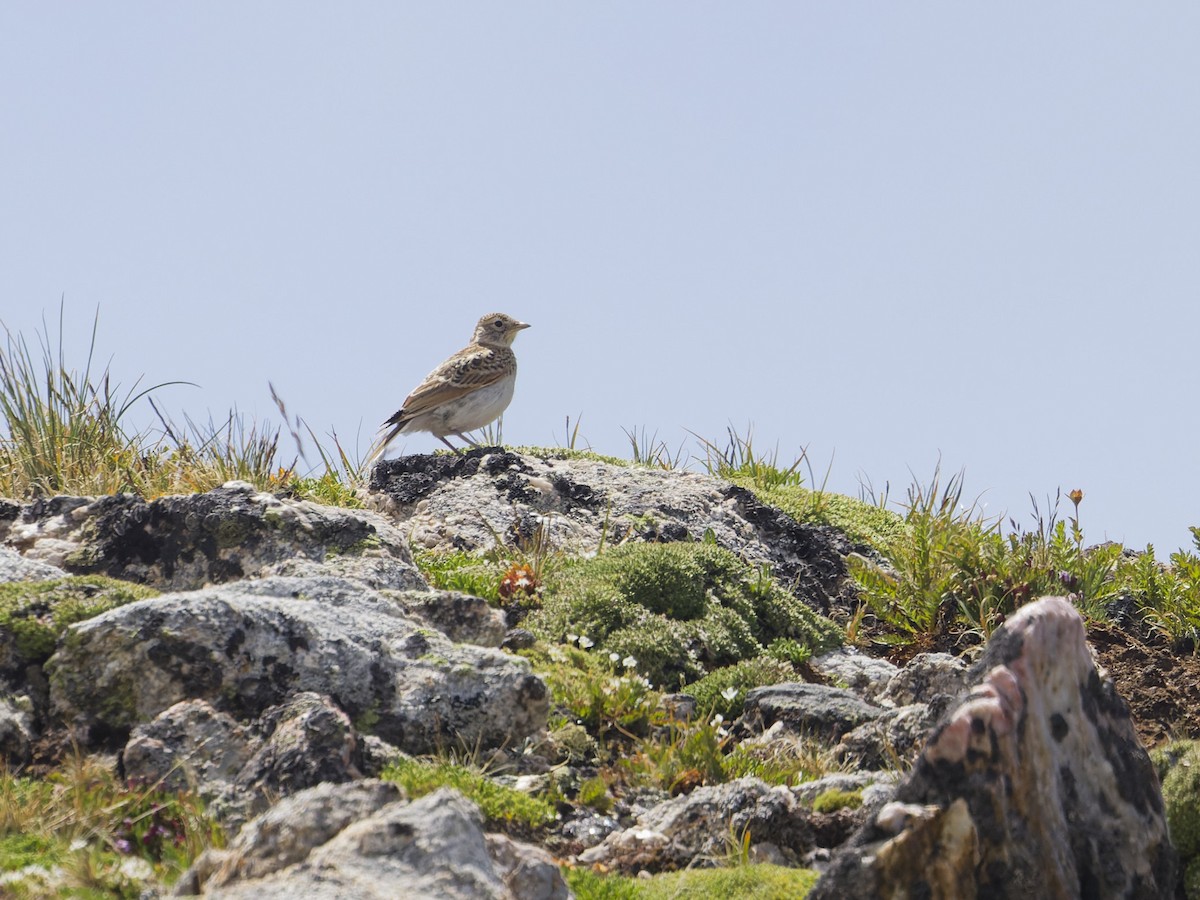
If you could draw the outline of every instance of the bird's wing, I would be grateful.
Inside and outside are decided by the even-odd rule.
[[[482,347],[472,347],[457,354],[438,366],[406,399],[402,407],[384,425],[398,425],[442,404],[488,386],[502,379],[506,373],[505,367],[496,364],[494,350]]]

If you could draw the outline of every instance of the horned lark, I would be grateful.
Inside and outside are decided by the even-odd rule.
[[[392,440],[401,433],[430,432],[456,453],[461,452],[447,440],[447,435],[454,435],[471,444],[479,446],[464,433],[484,427],[500,416],[512,400],[517,370],[516,358],[511,346],[518,332],[530,326],[501,312],[483,316],[477,324],[470,343],[436,368],[409,394],[400,410],[384,423],[365,461],[368,466],[381,457]]]

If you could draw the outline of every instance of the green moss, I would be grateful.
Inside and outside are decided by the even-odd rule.
[[[1200,741],[1181,741],[1155,751],[1152,757],[1162,776],[1162,791],[1171,838],[1179,854],[1181,863],[1187,869],[1200,859]]]
[[[442,787],[453,788],[477,804],[485,817],[493,823],[514,824],[533,829],[544,827],[555,820],[556,812],[553,806],[545,800],[502,785],[482,774],[462,766],[440,761],[433,762],[416,759],[404,759],[389,765],[382,774],[383,778],[400,784],[411,797],[420,797]]]
[[[670,690],[701,678],[706,672],[762,655],[765,645],[783,637],[793,640],[801,648],[816,650],[837,646],[842,639],[839,629],[774,582],[766,571],[749,567],[727,550],[707,543],[644,544],[631,542],[589,559],[570,561],[548,582],[542,609],[531,614],[526,625],[543,639],[554,642],[568,640],[570,635],[585,636],[599,653],[635,657],[638,670],[656,685]]]
[[[603,778],[596,776],[584,781],[580,784],[577,797],[577,802],[582,805],[590,807],[603,814],[608,812],[612,807],[613,799]]]
[[[739,662],[735,665],[716,670],[688,687],[688,692],[697,700],[697,708],[702,715],[719,714],[730,720],[740,715],[747,692],[756,687],[787,682],[796,680],[796,675],[790,664],[765,656]]]
[[[752,900],[798,900],[806,895],[816,883],[819,874],[811,870],[790,868],[765,864],[758,864],[724,868],[694,869],[656,875],[649,879],[597,874],[585,869],[568,869],[563,871],[570,887],[578,900],[666,900],[685,896],[691,900],[726,900],[731,897]]]
[[[829,525],[843,532],[854,542],[865,544],[884,552],[896,541],[905,538],[907,531],[903,519],[900,515],[875,505],[848,496],[825,491],[815,492],[797,485],[764,486],[748,476],[734,476],[732,482],[753,492],[764,502],[782,509],[799,522]]]
[[[107,610],[138,600],[157,596],[157,592],[146,587],[99,576],[81,576],[38,582],[19,582],[0,584],[0,643],[4,642],[5,632],[15,646],[17,659],[6,660],[5,665],[25,665],[44,662],[53,652],[59,637],[71,624],[91,618]]]
[[[837,789],[830,789],[823,792],[814,799],[812,808],[814,813],[829,813],[844,809],[856,809],[862,806],[862,798],[861,791],[845,791]]]

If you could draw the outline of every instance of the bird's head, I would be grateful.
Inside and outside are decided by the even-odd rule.
[[[489,346],[511,346],[518,332],[530,326],[503,313],[492,313],[482,317],[476,326],[473,338],[473,343]]]

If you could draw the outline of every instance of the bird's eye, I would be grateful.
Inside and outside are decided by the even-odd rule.
[[[504,325],[503,320],[499,319],[493,321],[493,326],[498,329],[503,329]]]

